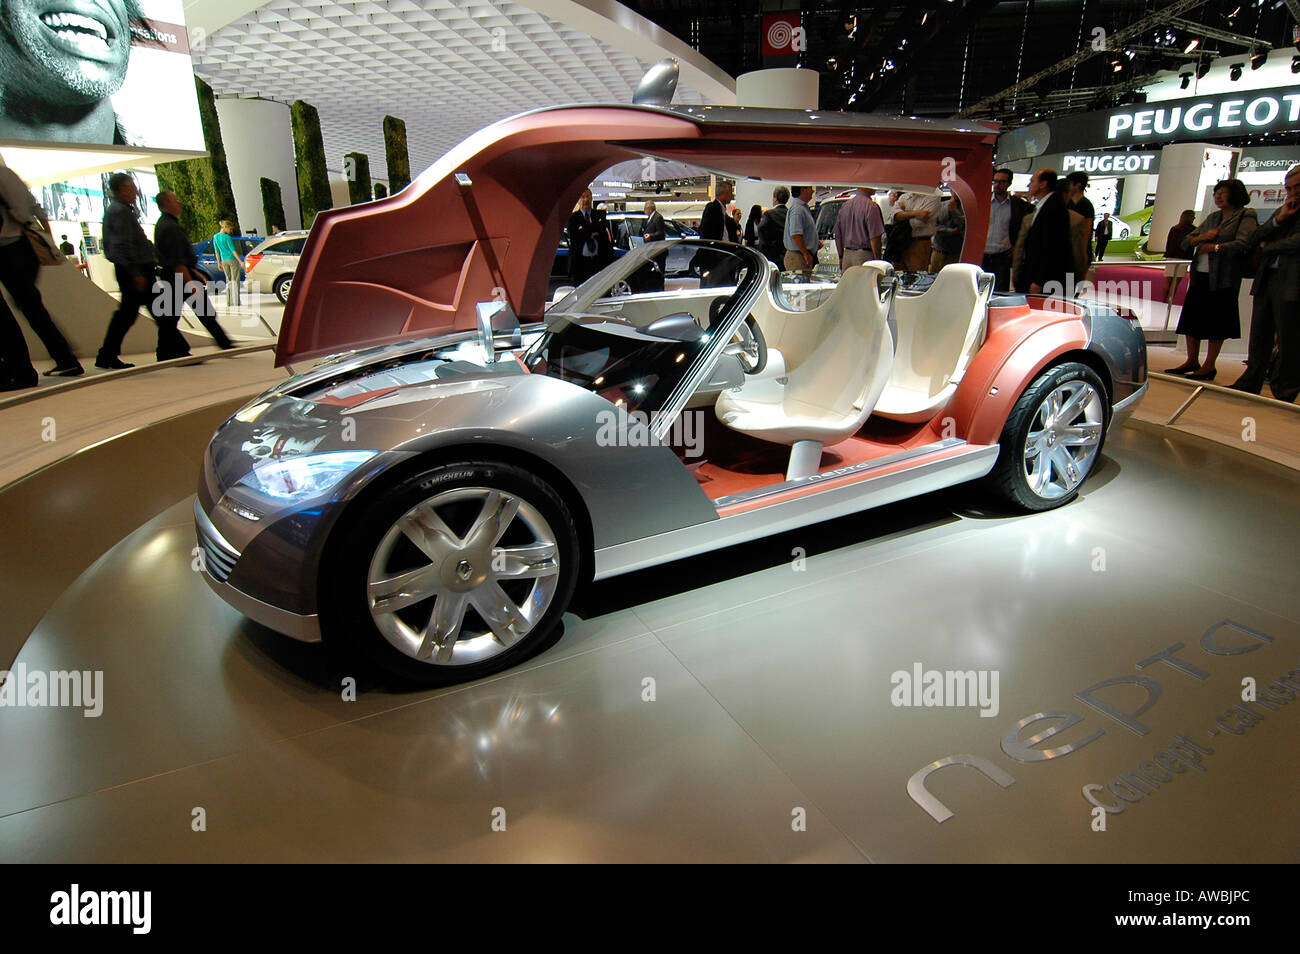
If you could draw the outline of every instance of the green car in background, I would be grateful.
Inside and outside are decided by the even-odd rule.
[[[1123,217],[1114,219],[1115,225],[1113,236],[1106,250],[1107,259],[1122,259],[1130,257],[1144,259],[1148,257],[1163,258],[1163,256],[1149,256],[1145,251],[1146,242],[1149,237],[1153,207],[1149,206],[1143,209]]]

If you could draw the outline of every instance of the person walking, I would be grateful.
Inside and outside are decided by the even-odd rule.
[[[1216,184],[1212,195],[1217,210],[1209,214],[1200,226],[1183,239],[1182,250],[1193,259],[1188,290],[1175,331],[1186,338],[1186,361],[1166,373],[1183,374],[1195,380],[1211,380],[1218,374],[1215,365],[1224,340],[1241,336],[1238,303],[1246,241],[1258,227],[1257,212],[1248,206],[1249,194],[1241,180],[1229,179]],[[1202,339],[1208,344],[1205,363],[1198,359]]]
[[[219,265],[226,279],[226,302],[227,308],[239,307],[241,303],[240,296],[240,276],[244,266],[244,262],[232,237],[234,230],[234,223],[228,220],[220,220],[218,232],[213,235],[213,246]]]
[[[1095,260],[1100,263],[1103,259],[1107,246],[1113,235],[1113,223],[1110,212],[1106,212],[1097,224],[1094,232],[1095,242]]]
[[[29,325],[44,345],[55,366],[48,374],[69,377],[83,374],[84,370],[66,340],[49,315],[36,284],[40,263],[24,231],[29,222],[38,221],[49,234],[49,225],[44,212],[20,177],[6,166],[0,165],[0,217],[0,281]],[[20,326],[4,298],[0,295],[0,392],[35,386],[40,381]]]
[[[183,206],[174,192],[164,191],[154,199],[162,214],[155,227],[154,244],[163,287],[157,301],[156,313],[160,331],[159,360],[189,356],[189,346],[177,327],[185,305],[189,305],[221,350],[233,348],[233,344],[216,319],[215,305],[208,294],[205,277],[198,269],[197,255],[189,237],[178,220]],[[165,336],[168,342],[165,351],[162,343]]]
[[[1231,388],[1259,395],[1266,376],[1275,399],[1294,402],[1300,399],[1300,163],[1291,167],[1285,178],[1286,202],[1245,240],[1243,254],[1250,255],[1258,250],[1260,261],[1252,287],[1253,303],[1247,367]],[[1277,350],[1276,363],[1271,362],[1275,339]]]
[[[787,206],[790,196],[790,190],[784,186],[779,186],[774,189],[773,198],[773,206],[764,212],[758,225],[759,239],[759,247],[763,254],[779,268],[783,268],[784,252],[784,238],[785,224],[788,211]]]
[[[1032,215],[1033,207],[1027,200],[1009,193],[1014,174],[1008,169],[996,169],[993,175],[989,225],[982,263],[983,270],[995,276],[994,289],[1005,293],[1011,290],[1011,277],[1013,253],[1025,216]]]
[[[793,188],[786,219],[783,240],[785,249],[783,267],[784,271],[803,273],[804,277],[809,277],[816,263],[815,255],[819,245],[815,220],[808,205],[814,194],[814,186],[797,186]]]
[[[839,211],[833,230],[841,271],[868,261],[881,259],[883,239],[885,228],[880,207],[872,198],[875,189],[861,186]]]
[[[125,336],[136,320],[140,309],[151,305],[156,270],[154,249],[141,227],[135,202],[138,192],[135,182],[128,173],[116,173],[109,177],[109,189],[112,200],[103,219],[103,250],[106,257],[113,265],[121,296],[120,304],[110,320],[103,343],[95,361],[95,367],[107,370],[119,370],[134,366],[121,360],[119,355]],[[169,345],[160,327],[158,350],[164,353]]]

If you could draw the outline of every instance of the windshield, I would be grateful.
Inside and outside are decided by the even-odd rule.
[[[766,275],[766,261],[739,246],[688,239],[679,243],[652,243],[638,247],[596,275],[548,310],[549,327],[522,359],[531,372],[556,377],[592,391],[626,410],[661,411],[671,403],[683,383],[702,375],[721,349],[717,338],[734,330],[741,305],[753,299]],[[683,275],[665,274],[672,255],[686,255],[690,265]]]

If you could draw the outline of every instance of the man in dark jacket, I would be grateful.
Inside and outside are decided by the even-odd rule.
[[[177,327],[184,305],[188,303],[221,350],[232,348],[233,344],[216,320],[215,309],[206,287],[206,279],[198,270],[197,255],[189,238],[178,220],[182,205],[175,193],[164,191],[155,200],[162,214],[155,228],[154,242],[162,286],[155,302],[155,316],[159,326],[159,342],[158,360],[187,356],[190,348]]]
[[[1300,401],[1300,167],[1299,163],[1289,170],[1285,179],[1286,202],[1245,239],[1245,255],[1250,256],[1258,248],[1260,260],[1252,287],[1253,305],[1246,371],[1230,387],[1258,395],[1267,376],[1274,398],[1294,402]],[[1278,353],[1276,363],[1269,367],[1275,340]]]
[[[654,200],[647,200],[644,205],[643,210],[647,217],[642,230],[642,237],[645,242],[662,241],[666,240],[666,231],[663,217],[657,210]]]
[[[760,248],[764,255],[779,268],[783,267],[785,249],[783,241],[790,190],[784,186],[778,186],[773,193],[774,206],[763,213],[758,226]]]
[[[572,213],[567,228],[569,247],[568,260],[570,281],[575,287],[582,284],[599,270],[600,248],[597,235],[600,225],[593,214],[591,189],[586,189],[581,196],[578,209]]]
[[[119,355],[125,336],[137,318],[140,308],[151,305],[155,272],[155,253],[139,222],[139,214],[135,204],[138,192],[134,181],[128,173],[114,173],[109,180],[109,189],[112,199],[103,219],[103,250],[106,257],[113,265],[121,296],[120,304],[110,320],[104,341],[95,362],[96,367],[110,371],[134,366],[120,360]],[[163,333],[160,327],[159,352],[165,352]]]
[[[1030,184],[1030,196],[1037,201],[1037,208],[1025,239],[1024,259],[1017,289],[1032,294],[1064,294],[1069,277],[1074,270],[1074,258],[1071,240],[1069,210],[1064,194],[1065,186],[1064,180],[1060,180],[1054,170],[1042,169],[1035,173]]]
[[[717,197],[706,205],[701,217],[700,232],[701,238],[739,243],[739,226],[725,210],[725,206],[731,202],[734,196],[734,186],[729,182],[724,181],[717,184]]]

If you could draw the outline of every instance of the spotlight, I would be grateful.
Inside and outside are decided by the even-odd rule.
[[[1230,80],[1234,82],[1240,80],[1243,73],[1244,63],[1236,63],[1231,66],[1229,72]]]
[[[1262,52],[1252,53],[1250,60],[1250,66],[1252,71],[1260,68],[1267,62],[1268,56],[1268,51],[1260,51]]]
[[[1196,76],[1197,80],[1205,78],[1211,68],[1211,64],[1208,60],[1199,64],[1196,70]]]
[[[1291,71],[1293,74],[1300,73],[1300,55],[1293,56],[1291,67]]]
[[[1199,39],[1192,38],[1184,48],[1184,54],[1191,54],[1199,45]]]
[[[1190,81],[1192,77],[1192,72],[1185,72],[1180,75],[1180,89],[1189,89]]]

